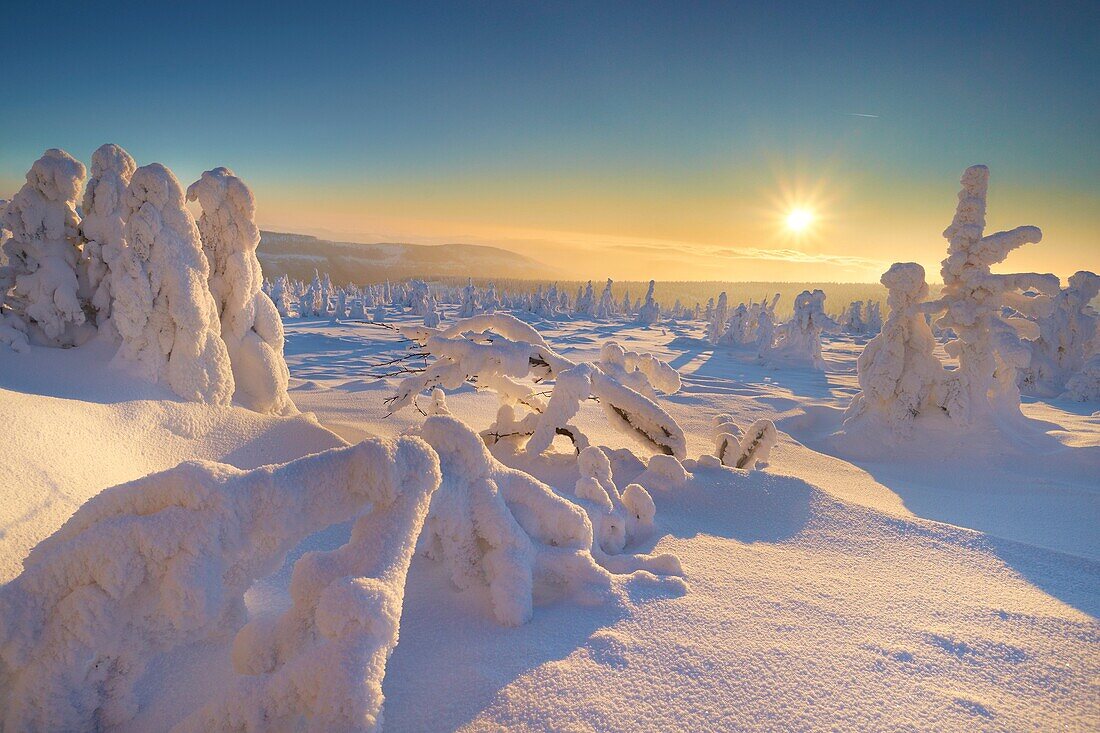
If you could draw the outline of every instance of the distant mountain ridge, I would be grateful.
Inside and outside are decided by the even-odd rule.
[[[345,284],[351,282],[361,284],[393,279],[444,277],[551,279],[561,276],[561,270],[520,254],[492,246],[455,243],[438,245],[424,245],[404,243],[357,243],[326,240],[310,235],[262,231],[258,254],[265,277],[272,278],[287,274],[291,279],[309,280],[315,271],[328,272],[334,283]]]

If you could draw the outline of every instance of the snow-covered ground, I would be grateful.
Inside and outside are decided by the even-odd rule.
[[[397,646],[385,669],[385,729],[390,731],[530,729],[539,730],[1095,730],[1100,724],[1100,417],[1083,403],[1024,400],[1035,430],[965,440],[918,435],[885,447],[835,437],[856,384],[855,365],[863,340],[826,336],[823,351],[826,371],[760,365],[753,350],[710,345],[700,323],[644,328],[631,322],[536,321],[549,345],[573,361],[596,360],[607,340],[666,360],[681,372],[682,389],[659,401],[685,430],[689,458],[712,451],[712,418],[728,412],[743,426],[758,418],[774,418],[781,434],[765,471],[698,466],[680,489],[647,482],[641,461],[613,460],[615,484],[647,483],[656,505],[656,532],[636,550],[677,554],[687,585],[621,581],[622,592],[606,603],[579,603],[575,598],[540,598],[531,621],[515,628],[498,625],[483,591],[454,589],[443,565],[418,555],[409,570]],[[4,425],[4,459],[0,464],[0,583],[13,579],[30,547],[58,528],[81,503],[106,487],[195,458],[217,459],[243,468],[287,460],[372,436],[397,436],[425,420],[415,408],[388,415],[383,400],[394,393],[398,379],[369,376],[410,346],[382,326],[290,318],[285,325],[291,396],[303,415],[279,417],[179,401],[164,387],[141,386],[106,367],[113,349],[100,341],[72,350],[33,348],[28,356],[0,350],[0,425]],[[226,642],[195,644],[155,659],[138,690],[141,708],[124,730],[164,731],[234,679]],[[276,573],[255,583],[245,597],[250,616],[263,617],[287,609],[291,564],[307,550],[334,549],[348,540],[350,521],[309,537]],[[496,419],[498,399],[467,385],[446,397],[450,411],[479,431]],[[586,401],[575,421],[597,445],[640,450]],[[570,496],[578,476],[576,461],[524,460],[522,468]],[[498,449],[500,461],[519,460]]]

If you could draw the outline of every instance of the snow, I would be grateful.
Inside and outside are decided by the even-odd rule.
[[[210,463],[173,470],[182,459],[220,460],[244,470],[293,458],[380,436],[365,449],[393,455],[401,434],[411,457],[423,439],[438,453],[442,478],[413,555],[417,501],[361,515],[342,501],[322,501],[323,521],[285,507],[304,528],[292,536],[276,521],[270,558],[233,588],[241,616],[220,635],[147,652],[131,702],[109,708],[133,716],[116,730],[211,729],[233,724],[289,728],[301,720],[317,729],[367,729],[381,718],[387,731],[515,728],[528,730],[1093,729],[1100,714],[1095,688],[1100,607],[1100,413],[1067,397],[1023,398],[1024,429],[976,432],[916,429],[903,440],[879,440],[881,414],[858,436],[844,412],[865,386],[861,337],[821,330],[820,368],[759,358],[752,348],[708,341],[704,321],[638,323],[636,315],[547,320],[519,311],[424,327],[423,315],[376,303],[387,323],[332,322],[327,315],[286,321],[289,392],[304,414],[288,417],[181,400],[163,384],[136,381],[106,367],[114,346],[104,335],[78,348],[0,352],[0,425],[12,428],[0,474],[4,582],[13,579],[32,545],[53,532],[90,496],[102,496],[78,517],[133,489],[103,489],[159,470],[189,478],[187,501],[252,484],[258,475]],[[565,422],[586,437],[581,447],[554,433],[543,451],[523,450],[529,438],[486,444],[481,435],[526,411],[523,400],[549,407],[559,389],[567,409],[546,424]],[[915,350],[924,275],[905,265],[890,275],[891,303],[879,355]],[[607,396],[648,430],[678,426],[682,442],[667,456],[605,412]],[[430,365],[452,359],[429,386],[421,374],[371,377],[405,358]],[[413,377],[426,415],[384,403]],[[432,467],[410,459],[410,499],[431,484]],[[876,395],[905,394],[906,380],[890,379]],[[358,525],[374,515],[393,542]],[[347,717],[328,717],[336,701],[348,702]],[[359,670],[357,692],[349,692],[347,669]],[[375,486],[368,470],[355,485]],[[41,674],[68,675],[55,664]],[[933,337],[934,356],[948,361]]]

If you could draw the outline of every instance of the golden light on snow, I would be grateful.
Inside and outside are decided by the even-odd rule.
[[[815,217],[813,212],[807,208],[798,207],[790,210],[785,217],[785,224],[788,230],[793,233],[801,233],[806,231],[814,221]]]

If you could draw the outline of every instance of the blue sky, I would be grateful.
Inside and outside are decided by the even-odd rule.
[[[1062,271],[1083,253],[1100,265],[1100,79],[1100,3],[945,3],[904,10],[890,4],[850,3],[302,3],[283,8],[244,3],[55,4],[16,3],[6,11],[4,102],[0,125],[0,195],[12,193],[30,163],[47,147],[62,147],[85,161],[102,141],[118,142],[141,162],[164,161],[186,182],[213,165],[229,165],[257,189],[261,222],[291,229],[428,241],[462,238],[538,252],[555,244],[599,250],[602,241],[623,238],[706,247],[789,247],[862,257],[897,229],[899,251],[929,241],[914,257],[935,263],[961,169],[978,161],[992,169],[991,226],[1035,223],[1066,238],[1053,244]],[[779,196],[802,187],[821,191],[830,225],[813,242],[781,242],[753,217]],[[1049,250],[1027,256],[1049,261]]]

